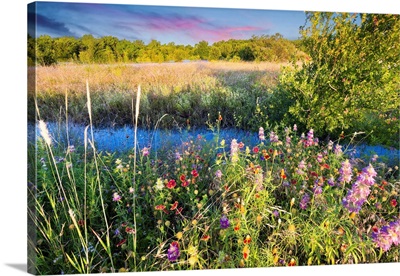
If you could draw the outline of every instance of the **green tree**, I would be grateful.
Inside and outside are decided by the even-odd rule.
[[[400,16],[385,14],[357,14],[309,12],[307,16],[307,22],[301,29],[303,48],[309,56],[301,66],[294,65],[294,69],[286,68],[281,76],[281,88],[286,94],[291,103],[286,118],[290,116],[297,122],[308,128],[312,128],[321,134],[336,133],[346,129],[362,131],[356,128],[370,118],[378,118],[383,115],[398,116],[399,106],[400,60]],[[374,129],[363,129],[366,131]]]
[[[203,40],[196,44],[195,47],[194,54],[200,56],[201,59],[204,60],[208,60],[209,56],[210,47],[208,43],[208,42]]]
[[[48,66],[57,63],[56,56],[54,48],[54,41],[50,36],[46,35],[43,35],[36,39],[36,49],[35,54],[37,62],[41,65]]]

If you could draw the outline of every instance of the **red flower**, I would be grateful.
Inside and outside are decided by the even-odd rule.
[[[296,185],[297,184],[297,180],[296,179],[292,179],[291,181],[292,185]]]
[[[392,199],[390,202],[390,203],[392,207],[396,207],[397,206],[397,202],[396,199]]]
[[[254,153],[258,153],[259,151],[259,149],[256,145],[254,148],[253,146],[253,151]]]
[[[316,172],[312,171],[311,170],[311,174],[310,172],[311,176],[315,177],[318,177],[318,174]]]
[[[175,210],[177,208],[178,204],[178,203],[176,200],[174,203],[170,208],[170,210]]]
[[[126,239],[124,239],[120,241],[116,246],[118,247],[122,245],[126,242]]]
[[[175,213],[176,215],[180,215],[183,209],[183,207],[178,207],[180,208],[177,208]]]
[[[125,232],[129,234],[134,234],[135,233],[135,229],[134,229],[130,227],[126,227]]]
[[[175,187],[176,185],[176,181],[175,180],[171,180],[167,183],[166,187],[167,185],[167,188],[171,189]]]
[[[180,181],[184,182],[186,179],[186,177],[183,173],[180,177]]]
[[[199,176],[197,170],[193,169],[195,170],[192,170],[191,175],[192,173],[192,176],[196,178],[197,177]]]
[[[244,143],[242,142],[241,141],[238,145],[238,146],[241,150],[244,146]]]
[[[250,235],[247,235],[243,242],[245,244],[249,244],[251,242],[251,238]]]
[[[181,185],[183,186],[181,187],[187,187],[189,185],[189,181],[185,181],[187,180],[183,181]]]
[[[236,223],[238,224],[234,227],[234,231],[236,231],[240,230],[240,223]]]

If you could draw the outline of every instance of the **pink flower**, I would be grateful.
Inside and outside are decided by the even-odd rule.
[[[115,192],[113,195],[113,201],[120,201],[122,197],[117,193]]]

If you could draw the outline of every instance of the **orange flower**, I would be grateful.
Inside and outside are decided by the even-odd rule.
[[[183,183],[186,179],[186,176],[183,174],[181,176],[180,174],[180,179]]]
[[[290,261],[288,264],[288,266],[295,266],[296,264],[296,262],[292,257]]]
[[[281,171],[280,175],[282,179],[286,179],[286,177],[284,169],[281,169]]]
[[[159,205],[155,206],[155,209],[158,210],[163,210],[167,207],[165,206],[161,204],[162,205]]]
[[[234,231],[236,231],[240,230],[240,224],[239,221],[235,227],[234,226]]]
[[[249,256],[250,251],[247,245],[243,248],[243,256],[244,260],[247,260]]]
[[[210,238],[210,236],[208,235],[203,235],[201,238],[202,241],[208,241]]]

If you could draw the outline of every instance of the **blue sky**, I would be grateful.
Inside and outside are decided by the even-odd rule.
[[[296,39],[299,35],[299,27],[305,23],[305,14],[301,11],[288,11],[253,9],[177,7],[161,6],[152,6],[121,4],[107,4],[55,2],[36,2],[36,9],[28,9],[28,21],[31,27],[34,18],[36,18],[36,35],[32,27],[28,30],[31,36],[49,35],[53,37],[68,36],[80,37],[86,34],[91,34],[96,37],[109,36],[114,36],[120,39],[137,40],[142,40],[146,43],[153,39],[166,43],[172,42],[185,45],[189,44],[193,45],[202,40],[212,43],[222,40],[235,39],[247,39],[254,35],[271,35],[278,33],[289,39]]]

